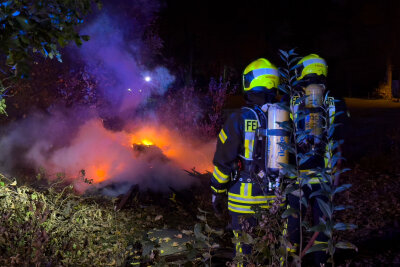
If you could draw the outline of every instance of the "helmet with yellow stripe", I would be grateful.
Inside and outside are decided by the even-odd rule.
[[[327,76],[328,67],[326,61],[322,58],[316,54],[310,54],[310,55],[303,57],[297,64],[297,80],[302,80],[313,77],[326,78]]]
[[[244,92],[257,91],[268,91],[277,88],[279,84],[279,75],[278,70],[271,62],[264,58],[259,58],[248,65],[245,69],[243,73],[243,84]]]

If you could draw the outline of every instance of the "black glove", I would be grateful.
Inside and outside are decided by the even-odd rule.
[[[222,215],[224,207],[226,204],[225,198],[226,200],[225,194],[213,194],[212,197],[212,203],[214,211],[217,216]]]

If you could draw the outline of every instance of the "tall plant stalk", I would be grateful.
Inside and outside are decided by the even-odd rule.
[[[336,248],[349,249],[357,249],[354,245],[348,242],[336,242],[334,236],[337,230],[342,230],[355,229],[356,225],[334,221],[334,212],[351,208],[351,206],[335,205],[334,200],[334,195],[350,188],[351,184],[346,184],[338,186],[334,178],[349,169],[345,169],[341,170],[338,163],[344,159],[339,148],[343,140],[336,141],[333,137],[335,128],[341,124],[334,123],[334,119],[339,116],[342,112],[337,112],[331,116],[330,109],[333,103],[334,99],[329,97],[328,92],[326,92],[322,106],[320,108],[322,111],[321,118],[323,131],[321,143],[326,146],[325,154],[321,155],[327,163],[326,166],[311,169],[310,172],[301,172],[300,167],[303,163],[310,159],[311,156],[316,155],[314,151],[302,153],[298,150],[299,144],[307,138],[311,130],[303,130],[298,127],[300,121],[306,117],[305,111],[295,108],[305,101],[308,96],[300,94],[296,89],[296,63],[299,59],[293,49],[289,51],[282,51],[281,49],[279,53],[286,67],[279,70],[283,81],[279,87],[280,91],[289,97],[288,103],[282,103],[280,106],[290,112],[292,121],[280,123],[282,128],[290,132],[290,136],[292,141],[290,144],[280,143],[280,145],[294,155],[295,161],[291,164],[281,164],[288,176],[296,177],[286,188],[284,192],[286,195],[297,192],[299,199],[299,211],[292,208],[287,209],[281,216],[285,218],[293,215],[299,217],[299,221],[300,239],[298,261],[301,266],[303,255],[315,251],[327,251],[330,256],[329,260],[334,267],[334,255]],[[319,224],[305,229],[316,233],[323,232],[328,238],[328,242],[318,244],[311,246],[309,243],[306,247],[307,251],[303,251],[304,236],[303,231],[304,220],[303,215],[303,209],[308,207],[307,203],[312,198],[318,196],[324,196],[327,200],[326,202],[321,198],[317,198],[317,203],[322,212],[323,216],[319,218]],[[311,193],[308,199],[304,196],[302,189],[305,185],[311,187],[310,180],[314,177],[318,177],[321,186],[320,190]],[[295,187],[297,182],[298,188]]]

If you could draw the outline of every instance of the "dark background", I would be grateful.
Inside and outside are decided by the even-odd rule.
[[[184,83],[193,80],[199,85],[206,84],[210,76],[217,77],[224,76],[240,84],[240,75],[247,64],[260,57],[268,58],[278,66],[282,63],[277,53],[279,49],[297,48],[298,53],[303,56],[315,52],[327,60],[329,68],[328,72],[330,89],[343,96],[368,96],[380,83],[385,81],[386,69],[389,62],[393,65],[393,79],[398,79],[400,74],[399,53],[397,49],[399,42],[400,14],[400,1],[355,0],[301,1],[295,0],[273,1],[208,1],[200,0],[186,1],[166,0],[157,22],[160,34],[164,42],[163,56],[174,58],[175,63],[184,67]]]

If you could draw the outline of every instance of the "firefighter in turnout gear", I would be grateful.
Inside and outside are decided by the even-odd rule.
[[[297,89],[301,95],[308,95],[304,102],[295,105],[296,99],[290,99],[295,106],[294,111],[295,116],[300,109],[304,112],[305,117],[298,122],[298,131],[309,131],[309,135],[298,145],[298,153],[310,153],[310,158],[300,165],[300,172],[308,172],[314,168],[323,167],[327,165],[324,158],[326,151],[325,143],[323,142],[322,115],[322,106],[328,107],[329,117],[329,123],[337,122],[342,119],[342,116],[334,116],[338,110],[345,110],[343,101],[338,101],[334,98],[330,96],[325,97],[327,92],[326,88],[327,66],[326,61],[322,58],[315,54],[310,54],[300,60],[297,64],[297,80],[300,81]],[[320,182],[324,181],[317,177],[313,177],[310,181],[311,188],[307,185],[303,185],[302,192],[304,197],[309,200],[313,215],[313,224],[318,225],[320,219],[323,215],[317,201],[318,197],[322,200],[326,201],[325,197],[320,195],[310,198],[311,193],[318,191],[321,187]],[[300,241],[300,225],[299,216],[289,216],[288,221],[288,233],[291,246],[287,248],[290,253],[297,254]],[[288,195],[288,207],[300,210],[298,190],[293,193]],[[327,262],[327,255],[325,251],[314,252],[314,261],[315,267]],[[323,233],[319,233],[314,244],[326,243],[328,239]],[[336,128],[334,138],[337,141],[342,129]],[[307,208],[303,206],[302,210],[304,215]]]
[[[213,176],[211,180],[212,202],[214,209],[217,214],[221,212],[221,206],[226,204],[224,195],[228,194],[228,209],[232,219],[232,229],[236,238],[240,239],[242,229],[241,222],[246,221],[249,226],[256,226],[257,222],[252,208],[256,206],[268,209],[276,199],[274,192],[275,188],[279,187],[282,177],[280,163],[288,163],[288,152],[279,146],[279,142],[288,142],[288,133],[281,128],[276,122],[289,121],[289,113],[277,106],[277,89],[279,82],[278,69],[266,59],[261,58],[254,61],[246,67],[243,73],[243,80],[244,96],[246,100],[246,106],[232,113],[228,118],[219,134],[213,162],[214,166]],[[251,246],[238,241],[235,243],[236,255],[247,255],[251,253]],[[240,262],[238,266],[244,266]],[[240,168],[236,169],[239,164]]]

